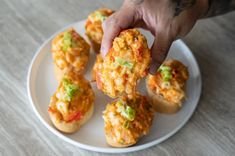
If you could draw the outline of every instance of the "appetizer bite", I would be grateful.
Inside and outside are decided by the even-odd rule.
[[[186,66],[183,65],[180,61],[174,60],[166,60],[160,67],[155,75],[151,75],[149,74],[148,78],[147,76],[146,85],[149,96],[150,97],[152,101],[152,105],[155,110],[156,111],[162,113],[175,113],[182,107],[182,103],[183,99],[186,97],[185,88],[187,79],[188,81],[189,74]]]
[[[113,44],[107,55],[105,56],[104,60],[99,69],[96,69],[96,80],[98,88],[110,97],[114,98],[121,95],[125,93],[129,95],[134,95],[136,91],[137,81],[141,78],[147,75],[150,63],[150,51],[147,44],[146,38],[136,29],[129,29],[121,32],[118,37],[114,38]]]
[[[86,31],[86,35],[87,35],[91,43],[93,50],[97,53],[99,53],[102,39],[103,36],[102,23],[105,19],[113,13],[113,11],[109,9],[103,8],[104,9],[99,9],[93,12],[89,15],[87,20],[86,23],[85,27]]]
[[[57,129],[63,132],[68,133],[72,133],[78,130],[80,127],[82,125],[89,120],[93,113],[94,105],[94,93],[89,83],[83,76],[72,71],[68,71],[64,76],[59,85],[59,86],[54,94],[51,98],[48,110],[52,122]]]
[[[51,49],[54,63],[55,74],[58,81],[60,81],[66,71],[67,70],[73,68],[73,70],[79,73],[83,72],[87,64],[89,57],[90,46],[88,44],[74,29],[69,29],[65,31],[56,36],[52,41],[52,45]]]
[[[108,144],[114,147],[125,147],[130,146],[134,144],[143,136],[147,134],[148,134],[150,127],[151,127],[154,116],[154,111],[153,111],[151,106],[148,102],[145,96],[143,96],[139,94],[135,94],[132,98],[125,96],[120,97],[119,99],[113,102],[112,102],[106,106],[106,110],[103,113],[103,117],[105,124],[105,132],[106,140]]]

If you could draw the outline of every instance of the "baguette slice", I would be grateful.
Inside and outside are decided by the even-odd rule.
[[[156,94],[147,86],[146,86],[148,94],[149,98],[150,97],[152,106],[156,112],[170,114],[176,113],[177,112],[181,109],[182,105],[182,101],[181,100],[178,104],[174,103],[171,103],[166,100],[161,96]]]
[[[50,117],[53,124],[56,128],[62,132],[67,133],[73,133],[79,130],[81,126],[87,122],[91,117],[93,115],[94,109],[94,104],[92,103],[91,107],[89,109],[86,113],[81,120],[75,120],[71,122],[66,122],[62,120],[58,120],[58,119],[55,113],[53,113],[49,112]]]
[[[133,145],[137,143],[139,139],[148,134],[154,117],[154,112],[146,97],[141,95],[137,92],[136,94],[130,97],[125,95],[122,96],[107,105],[105,110],[103,113],[104,124],[105,134],[106,140],[109,145],[113,147],[127,147]]]
[[[146,86],[149,98],[153,107],[156,112],[170,114],[178,112],[181,109],[184,98],[185,100],[186,94],[185,88],[189,75],[189,74],[186,66],[179,61],[177,60],[166,60],[158,70],[156,74],[154,75],[149,75],[146,80]]]
[[[113,138],[107,135],[105,135],[106,139],[106,141],[110,146],[119,148],[128,147],[133,145],[137,143],[135,142],[127,144],[122,144],[115,141],[114,140]],[[142,137],[141,135],[140,139]]]
[[[77,73],[72,70],[68,70],[63,76],[63,78],[60,82],[59,85],[56,90],[56,91],[52,96],[49,103],[48,112],[52,122],[55,127],[59,130],[66,133],[72,133],[78,130],[79,130],[80,126],[87,122],[91,117],[93,113],[94,107],[94,101],[95,95],[90,84],[88,80],[86,80],[84,76]]]

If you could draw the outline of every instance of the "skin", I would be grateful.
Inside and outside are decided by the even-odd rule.
[[[155,38],[153,44],[151,48],[151,58],[152,56],[151,66],[149,71],[151,74],[155,74],[158,68],[166,58],[169,49],[173,41],[179,38],[186,36],[191,30],[195,24],[198,19],[208,16],[211,16],[227,12],[235,8],[234,5],[234,0],[168,0],[125,0],[122,7],[105,21],[103,24],[104,35],[102,40],[101,49],[101,54],[104,58],[112,44],[113,39],[123,30],[129,28],[140,27],[150,31]],[[177,9],[180,5],[181,9]]]
[[[235,9],[235,0],[209,0],[209,7],[206,17],[209,17],[221,14],[226,13]]]

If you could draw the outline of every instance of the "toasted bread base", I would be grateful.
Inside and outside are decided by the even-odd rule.
[[[131,144],[121,144],[117,142],[114,141],[113,138],[109,137],[111,136],[105,135],[107,143],[111,146],[114,147],[120,147],[118,148],[123,147],[128,147],[133,145],[137,143],[136,142]]]
[[[58,121],[56,114],[49,112],[50,117],[53,124],[56,128],[62,132],[67,133],[73,133],[79,130],[80,126],[81,126],[87,122],[91,117],[93,115],[94,109],[94,103],[92,103],[91,107],[89,109],[85,114],[81,120],[76,120],[71,122],[67,122],[63,121],[62,120]]]
[[[146,86],[149,98],[150,98],[151,104],[155,111],[161,113],[172,114],[177,112],[181,109],[181,105],[182,101],[179,102],[179,104],[171,103],[167,101],[162,97],[156,94],[148,87],[147,83],[146,82]]]

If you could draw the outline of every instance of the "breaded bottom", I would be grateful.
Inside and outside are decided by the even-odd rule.
[[[125,93],[126,94],[131,95],[135,94],[136,90],[137,82],[140,78],[144,77],[147,75],[150,63],[150,51],[147,44],[146,38],[136,29],[129,29],[121,32],[118,37],[115,38],[112,46],[108,53],[105,57],[102,64],[98,70],[97,68],[96,75],[96,80],[98,88],[104,92],[104,93],[113,98],[121,95]]]
[[[148,134],[150,127],[151,127],[154,116],[154,112],[152,109],[151,105],[150,105],[145,97],[139,94],[135,94],[132,98],[126,97],[128,96],[123,96],[107,105],[105,111],[103,112],[103,116],[105,124],[105,133],[106,139],[108,144],[114,147],[125,147],[130,146],[136,143],[140,138],[141,137],[147,134]]]

